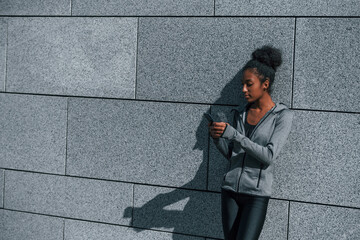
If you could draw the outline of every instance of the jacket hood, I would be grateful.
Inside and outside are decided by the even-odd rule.
[[[276,113],[281,111],[285,109],[288,109],[288,106],[285,104],[281,102],[275,102],[276,105],[274,111],[273,109],[273,113]],[[230,111],[235,110],[241,113],[245,112],[250,106],[252,103],[248,102],[245,106],[241,105],[240,107],[240,105],[231,109],[232,110]]]

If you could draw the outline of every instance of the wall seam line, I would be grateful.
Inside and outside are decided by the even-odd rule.
[[[136,98],[137,91],[137,80],[138,76],[137,78],[138,73],[137,75],[138,67],[138,53],[139,45],[138,47],[139,43],[138,45],[139,39],[139,27],[140,17],[138,17],[137,20],[137,29],[136,38],[137,42],[136,47],[135,59],[136,57],[135,70],[135,90],[134,88],[135,96],[135,100],[137,97]]]
[[[39,96],[60,97],[82,98],[83,99],[96,99],[109,100],[130,101],[155,102],[162,103],[184,104],[193,105],[221,106],[228,107],[235,107],[240,106],[237,104],[229,104],[198,102],[186,102],[166,100],[146,99],[121,98],[107,97],[86,96],[62,95],[57,95],[38,93],[34,93],[28,92],[30,93],[18,92],[4,92],[0,91],[0,93],[11,94],[35,95]],[[292,110],[307,111],[319,112],[334,113],[358,114],[360,114],[360,112],[354,112],[337,110],[321,109],[314,109],[296,108],[292,108]]]
[[[5,175],[6,171],[4,168],[4,174],[3,189],[3,198],[2,201],[3,199],[2,204],[2,208],[5,209]]]
[[[208,139],[207,148],[207,154],[206,159],[207,163],[206,170],[206,190],[210,189],[209,188],[209,182],[208,184],[209,180],[209,166],[210,158],[209,160],[210,156],[210,141],[211,136],[209,132],[209,128],[207,126],[207,141]],[[209,114],[211,114],[211,105],[209,108]]]
[[[66,177],[67,173],[66,174],[67,167],[66,169],[67,165],[67,157],[68,141],[68,114],[69,116],[68,111],[69,102],[69,98],[68,96],[66,103],[66,126],[65,143],[65,159],[64,174]]]
[[[63,240],[65,240],[65,220],[63,217]]]
[[[132,191],[132,214],[131,219],[130,226],[134,226],[134,222],[133,224],[134,220],[134,200],[135,202],[134,196],[135,188],[135,184],[133,184]]]
[[[122,18],[126,17],[128,18],[132,17],[157,18],[212,18],[215,16],[211,15],[156,15],[74,15],[76,16],[68,15],[8,15],[2,14],[0,17],[35,17],[42,18],[47,17],[45,18],[54,17],[54,18],[61,17],[65,18],[70,17],[79,17],[84,18],[82,17],[93,18],[110,18],[108,17],[115,18],[113,17]],[[345,19],[352,18],[356,18],[356,19],[360,18],[359,16],[306,16],[298,15],[300,16],[288,15],[277,15],[273,16],[261,15],[218,15],[215,17],[220,18],[295,18],[293,17],[302,18],[341,18]]]
[[[288,214],[287,229],[287,240],[289,239],[289,231],[290,223],[289,225],[290,221],[290,205],[291,201],[289,199],[288,204]]]
[[[4,85],[4,92],[6,92],[6,88],[7,76],[7,72],[8,56],[8,36],[9,22],[7,18],[6,20],[6,39],[5,56],[5,68]]]
[[[296,52],[295,54],[296,38],[296,25],[297,19],[295,16],[294,27],[294,32],[293,49],[293,64],[292,69],[293,67],[292,72],[292,83],[291,100],[291,108],[293,108],[294,102],[294,90],[295,74],[294,76],[295,72],[295,56]]]
[[[217,0],[214,0],[214,4],[213,6],[214,10],[213,8],[214,12],[213,16],[216,16],[215,11],[215,7],[216,3],[215,2]]]

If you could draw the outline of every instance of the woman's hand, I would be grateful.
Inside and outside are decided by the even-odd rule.
[[[230,125],[228,123],[222,122],[213,122],[211,126],[210,123],[208,123],[209,131],[212,138],[219,138],[223,133],[226,127],[226,125]]]

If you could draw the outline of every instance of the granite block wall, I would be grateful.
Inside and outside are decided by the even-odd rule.
[[[0,240],[29,239],[139,239],[206,240],[223,239],[220,204],[220,179],[228,167],[228,162],[218,151],[208,133],[207,122],[202,116],[205,111],[214,115],[217,121],[231,122],[230,108],[247,104],[240,89],[240,70],[255,49],[268,43],[283,50],[283,62],[276,75],[272,97],[275,102],[283,102],[294,111],[295,117],[289,139],[275,163],[275,180],[261,239],[289,240],[308,239],[360,239],[360,80],[360,37],[359,0],[310,1],[278,0],[269,1],[207,0],[162,1],[98,0],[64,0],[50,1],[0,0]]]

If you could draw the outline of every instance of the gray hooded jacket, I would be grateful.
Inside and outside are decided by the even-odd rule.
[[[249,138],[245,136],[245,126],[246,112],[252,103],[249,103],[244,108],[237,107],[230,110],[234,111],[233,122],[233,126],[227,125],[223,133],[220,138],[212,138],[218,150],[230,161],[230,168],[227,173],[223,175],[221,187],[236,192],[253,195],[270,197],[272,192],[273,174],[273,165],[274,161],[278,156],[287,139],[291,129],[294,113],[284,104],[279,102],[262,117],[253,130]],[[231,140],[229,145],[225,139]]]

